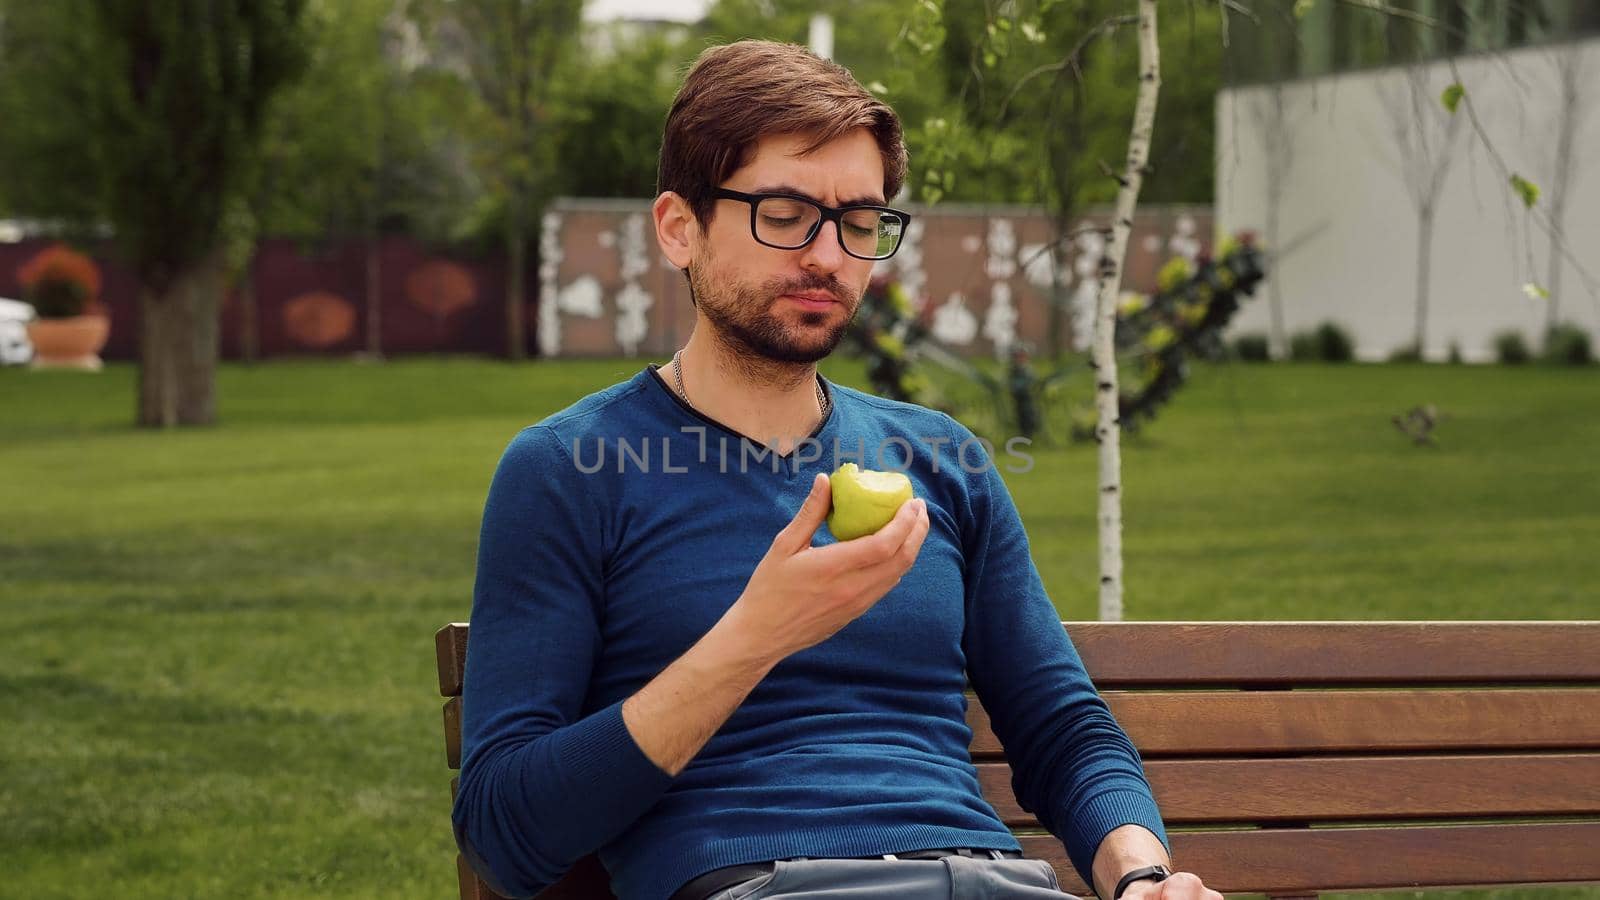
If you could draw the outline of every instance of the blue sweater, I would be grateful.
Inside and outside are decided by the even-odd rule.
[[[1096,693],[1043,588],[1021,522],[997,466],[961,424],[941,413],[828,384],[835,407],[809,443],[783,458],[702,415],[677,398],[652,367],[518,433],[501,458],[485,503],[462,709],[463,763],[453,818],[458,842],[470,863],[496,890],[513,898],[533,895],[596,850],[620,898],[660,900],[697,874],[728,865],[793,857],[855,857],[943,847],[1018,849],[1017,841],[982,796],[970,754],[964,690],[969,677],[1013,766],[1016,796],[1064,845],[1086,881],[1097,846],[1111,829],[1136,822],[1167,840],[1137,753]],[[851,460],[876,469],[905,466],[917,494],[927,502],[931,528],[914,567],[879,603],[831,638],[778,664],[681,774],[671,778],[644,755],[622,723],[620,704],[699,640],[736,600],[774,536],[794,515],[817,473]],[[834,541],[824,526],[814,543]]]

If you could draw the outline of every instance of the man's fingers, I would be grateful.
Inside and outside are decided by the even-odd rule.
[[[929,519],[924,506],[915,513],[908,533],[900,545],[887,557],[859,568],[865,579],[861,584],[866,589],[879,596],[893,589],[912,568],[929,529]]]
[[[891,559],[910,534],[925,508],[925,500],[913,499],[902,504],[894,518],[875,533],[834,545],[837,549],[828,548],[837,554],[846,568],[864,568],[878,565]]]
[[[924,504],[918,515],[909,533],[896,552],[896,559],[903,571],[908,570],[914,563],[931,526],[930,520]]]
[[[814,479],[810,491],[793,519],[775,538],[774,545],[791,554],[796,553],[810,546],[815,533],[825,520],[831,508],[831,486],[827,475],[819,473]]]

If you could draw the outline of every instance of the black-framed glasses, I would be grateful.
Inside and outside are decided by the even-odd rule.
[[[751,194],[727,189],[716,189],[713,198],[741,201],[750,205],[752,235],[758,243],[777,249],[792,250],[808,246],[820,231],[823,221],[833,221],[842,248],[850,256],[866,260],[886,260],[896,252],[909,225],[910,215],[902,211],[871,205],[853,205],[840,208],[829,207],[803,196],[780,193]]]

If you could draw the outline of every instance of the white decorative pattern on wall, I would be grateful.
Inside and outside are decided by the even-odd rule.
[[[618,243],[619,261],[619,273],[624,283],[614,299],[618,312],[615,328],[616,341],[628,357],[637,356],[640,345],[648,335],[649,323],[646,313],[654,303],[654,297],[639,284],[639,279],[651,269],[647,247],[645,237],[645,216],[639,212],[627,217],[621,228],[621,239]]]
[[[1071,346],[1074,351],[1087,351],[1091,346],[1096,308],[1098,284],[1096,276],[1099,260],[1105,249],[1105,241],[1101,232],[1087,231],[1078,235],[1073,243],[1077,251],[1071,264],[1074,286],[1070,301],[1071,325]]]
[[[539,271],[540,295],[543,299],[557,296],[560,261],[563,259],[561,233],[562,216],[554,212],[547,212],[541,219],[540,259]],[[540,302],[538,310],[538,339],[539,351],[542,356],[550,357],[559,355],[561,347],[561,331],[558,304],[549,302]]]
[[[965,299],[959,291],[951,294],[946,301],[936,310],[930,330],[936,339],[945,344],[958,347],[966,346],[974,340],[978,332],[977,317],[965,306]]]
[[[986,241],[988,252],[985,268],[986,276],[993,280],[990,293],[991,301],[984,320],[983,334],[993,345],[997,358],[1006,357],[1017,338],[1018,312],[1012,301],[1012,289],[1008,279],[1014,276],[1018,268],[1015,256],[1018,244],[1013,223],[1007,218],[994,218],[990,222]]]

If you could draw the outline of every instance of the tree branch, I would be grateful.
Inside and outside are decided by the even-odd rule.
[[[1547,213],[1536,204],[1527,209],[1535,222],[1559,249],[1562,257],[1579,273],[1590,296],[1600,310],[1600,280],[1586,268],[1573,252],[1561,233],[1561,229],[1551,222]],[[1483,145],[1504,186],[1510,183],[1512,171],[1489,138],[1476,112],[1476,108],[1471,92],[1464,92],[1460,105],[1466,109],[1471,126]],[[1462,78],[1455,59],[1451,57],[1446,60],[1455,83],[1462,84]]]

